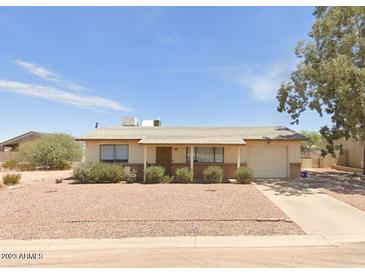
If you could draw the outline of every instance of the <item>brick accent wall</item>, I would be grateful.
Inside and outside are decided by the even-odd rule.
[[[290,178],[296,178],[300,177],[301,169],[301,163],[291,163],[289,164],[290,170]]]
[[[209,166],[217,166],[221,167],[224,171],[224,178],[227,179],[231,179],[235,177],[235,175],[234,174],[237,168],[237,164],[235,163],[194,163],[194,179],[198,180],[202,180],[203,178],[203,170]],[[177,168],[185,167],[189,167],[190,165],[186,163],[173,163],[172,166],[172,174],[174,175],[175,173]],[[246,164],[241,164],[241,166],[246,166]]]
[[[176,172],[176,169],[184,167],[190,167],[189,164],[185,163],[172,163],[171,174],[174,176]]]
[[[198,180],[202,180],[203,178],[203,170],[209,166],[217,166],[221,167],[224,171],[224,179],[231,179],[235,177],[235,175],[234,174],[237,168],[237,164],[235,163],[194,163],[194,179]],[[143,181],[143,164],[123,164],[123,166],[129,166],[137,170],[137,181]],[[188,167],[190,167],[190,165],[186,163],[172,163],[172,175],[174,175],[176,171],[177,168]],[[247,166],[247,164],[245,163],[241,163],[241,166]]]

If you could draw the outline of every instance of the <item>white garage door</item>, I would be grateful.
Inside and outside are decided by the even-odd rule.
[[[287,147],[283,146],[274,146],[267,145],[263,146],[248,146],[248,165],[254,172],[254,177],[259,178],[283,178],[287,177]]]

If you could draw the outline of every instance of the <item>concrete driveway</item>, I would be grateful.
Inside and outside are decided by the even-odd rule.
[[[282,180],[272,179],[270,180],[257,180],[255,183],[256,187],[282,210],[297,224],[308,234],[333,235],[338,235],[338,237],[353,237],[365,232],[365,212],[361,210],[329,196],[319,189],[309,188],[305,180]]]

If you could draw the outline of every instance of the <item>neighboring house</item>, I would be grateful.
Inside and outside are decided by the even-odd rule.
[[[352,139],[344,140],[346,139],[335,140],[334,145],[338,147],[342,145],[342,153],[338,149],[336,152],[336,157],[333,161],[335,165],[344,166],[355,168],[363,168],[364,164],[364,141]],[[323,140],[321,146],[321,148],[325,149],[327,144],[327,140]]]
[[[175,127],[153,126],[135,126],[105,127],[99,128],[88,134],[77,138],[76,140],[85,142],[85,161],[118,163],[136,168],[138,180],[143,180],[143,169],[150,165],[160,165],[165,167],[167,174],[174,175],[176,169],[182,167],[190,167],[194,172],[194,179],[202,179],[202,173],[205,168],[212,165],[219,166],[223,169],[226,178],[234,178],[234,171],[241,166],[247,166],[253,169],[255,178],[276,178],[299,177],[301,168],[301,162],[300,143],[305,137],[285,127],[280,126],[264,127]]]
[[[0,162],[2,162],[15,159],[16,153],[20,147],[26,143],[31,142],[40,138],[46,134],[44,133],[33,131],[31,131],[12,138],[1,143],[0,144]]]

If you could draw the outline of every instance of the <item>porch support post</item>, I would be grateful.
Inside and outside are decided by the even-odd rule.
[[[146,171],[147,165],[147,147],[148,146],[144,145],[143,164],[144,165],[143,172],[143,182],[145,182],[146,178],[145,169]]]
[[[240,158],[240,153],[241,155],[240,150],[240,146],[238,146],[237,149],[237,168],[241,167],[240,166],[241,159]]]
[[[190,149],[190,169],[192,172],[192,176],[191,181],[193,181],[194,175],[194,146],[191,146]]]

